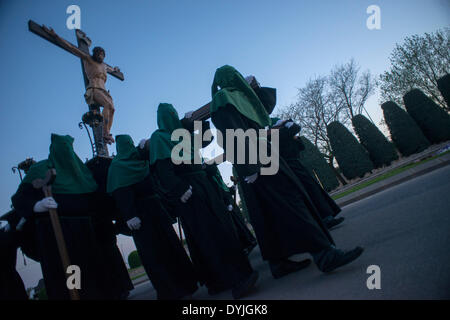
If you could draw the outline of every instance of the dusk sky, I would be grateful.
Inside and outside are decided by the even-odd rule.
[[[4,213],[10,209],[10,198],[17,189],[19,178],[10,169],[29,156],[38,161],[48,157],[51,133],[68,134],[75,138],[74,149],[82,160],[92,157],[89,140],[85,131],[77,127],[87,107],[83,95],[85,91],[79,59],[28,31],[27,23],[29,19],[51,27],[62,37],[76,44],[75,32],[66,28],[67,6],[74,4],[81,8],[81,28],[92,40],[94,46],[102,46],[106,51],[105,63],[119,67],[126,77],[124,83],[110,76],[105,86],[110,90],[116,106],[115,120],[111,130],[113,134],[130,134],[137,144],[141,138],[148,138],[156,128],[156,109],[160,102],[172,103],[182,117],[185,112],[198,108],[211,100],[211,85],[216,68],[226,64],[232,65],[244,75],[254,74],[262,85],[277,88],[277,109],[296,101],[297,88],[304,86],[309,79],[318,75],[326,75],[337,64],[348,62],[353,57],[363,70],[369,69],[374,76],[389,69],[389,56],[396,43],[401,43],[406,36],[431,32],[450,25],[450,0],[407,0],[385,1],[380,0],[302,1],[246,0],[210,1],[50,1],[0,0],[1,95],[0,118],[2,122],[0,129],[2,156],[0,160],[0,212]],[[36,285],[41,276],[39,265],[27,259],[29,265],[24,267],[20,253],[17,267],[27,287]],[[372,4],[381,8],[381,30],[369,30],[366,25],[367,15],[366,10]],[[369,98],[366,108],[377,125],[382,117],[378,93]],[[133,248],[132,239],[121,236],[118,244],[126,257]],[[226,164],[220,166],[224,177],[229,182],[230,166]],[[114,144],[109,153],[115,152]]]

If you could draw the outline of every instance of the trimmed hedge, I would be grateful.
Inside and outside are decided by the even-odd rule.
[[[329,165],[318,148],[305,137],[301,136],[301,139],[305,148],[305,149],[300,152],[299,158],[301,162],[311,175],[313,177],[316,179],[314,172],[316,173],[324,189],[328,192],[338,187],[339,183],[334,172]]]
[[[437,143],[450,140],[450,117],[445,110],[444,110],[422,92],[418,89],[413,89],[404,95],[403,100],[407,111],[418,125],[428,140],[432,143]]]
[[[394,146],[387,139],[377,127],[363,115],[359,114],[352,118],[352,124],[362,146],[369,152],[369,156],[375,167],[378,168],[389,164],[398,158],[398,156]]]
[[[420,152],[426,149],[430,144],[416,123],[408,113],[397,105],[395,102],[389,101],[384,103],[383,103],[381,107],[383,111],[385,121],[389,129],[392,141],[403,156],[408,156],[412,154]]]
[[[333,153],[337,161],[342,172],[347,179],[352,179],[358,177],[363,177],[366,173],[371,171],[374,168],[368,153],[364,148],[347,128],[339,122],[336,121],[331,123],[327,127],[327,133]]]
[[[142,266],[142,263],[137,251],[135,250],[130,253],[128,257],[128,263],[131,269],[136,268]]]
[[[450,74],[448,74],[438,79],[437,84],[438,84],[438,88],[446,103],[448,108],[450,108]]]

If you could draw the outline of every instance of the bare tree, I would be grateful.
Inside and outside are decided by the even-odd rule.
[[[327,135],[327,125],[333,121],[339,121],[344,124],[348,124],[349,118],[344,111],[344,104],[336,102],[338,101],[329,87],[329,82],[327,78],[319,76],[308,81],[305,87],[298,89],[298,98],[297,102],[281,109],[277,116],[283,119],[291,119],[300,124],[302,128],[302,135],[311,141],[322,153],[331,167],[335,170],[336,174],[344,185],[346,181],[338,174],[333,165],[334,158],[329,139]]]
[[[382,102],[392,100],[401,106],[403,95],[412,89],[417,88],[423,91],[429,96],[445,110],[449,112],[450,108],[446,104],[437,87],[437,80],[446,74],[450,73],[450,29],[448,27],[430,34],[426,33],[422,36],[414,35],[410,37],[406,37],[403,44],[397,44],[390,56],[390,70],[385,72],[379,76]]]
[[[364,105],[367,100],[374,92],[376,84],[375,80],[368,70],[361,73],[359,67],[353,58],[347,63],[335,66],[331,72],[328,81],[332,93],[332,97],[335,99],[334,104],[343,106],[349,118],[353,118],[356,114],[361,114],[364,109]]]

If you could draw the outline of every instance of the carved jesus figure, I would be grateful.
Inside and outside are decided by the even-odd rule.
[[[107,73],[110,67],[103,63],[105,56],[105,50],[100,47],[94,47],[92,56],[82,51],[78,48],[57,35],[53,29],[43,26],[44,30],[50,34],[61,45],[75,55],[82,59],[86,75],[89,81],[89,84],[86,90],[85,99],[88,105],[94,105],[96,104],[103,107],[102,115],[104,124],[103,127],[103,137],[106,143],[110,144],[114,142],[114,140],[110,131],[113,121],[115,109],[112,98],[104,86],[107,79]],[[116,66],[112,71],[121,71]]]

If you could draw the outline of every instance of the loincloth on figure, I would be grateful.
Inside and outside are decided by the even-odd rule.
[[[96,104],[104,107],[105,105],[106,104],[113,105],[113,101],[111,96],[110,96],[109,92],[102,88],[94,87],[88,87],[84,95],[86,102],[89,106],[94,105]]]

